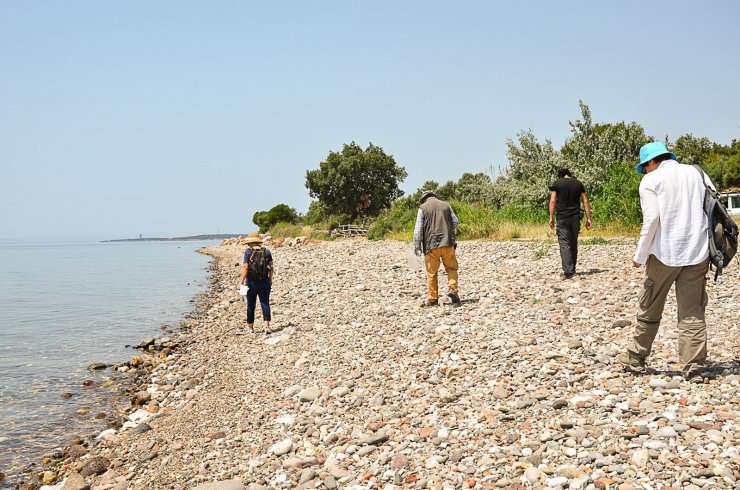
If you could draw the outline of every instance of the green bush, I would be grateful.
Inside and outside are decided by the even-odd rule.
[[[259,228],[261,233],[264,233],[273,226],[280,222],[294,224],[298,223],[299,219],[299,216],[296,210],[285,204],[279,204],[267,211],[259,211],[254,214],[252,220]]]
[[[487,238],[495,235],[499,229],[500,220],[496,212],[482,205],[453,201],[451,205],[460,222],[456,231],[456,237],[460,239]]]
[[[306,214],[303,218],[303,223],[318,229],[330,230],[335,228],[341,224],[345,224],[350,222],[350,218],[348,216],[339,214],[330,214],[326,207],[319,201],[312,201]]]
[[[394,202],[390,209],[383,212],[373,224],[369,228],[367,237],[372,240],[380,240],[385,238],[392,233],[397,233],[412,234],[417,216],[417,208],[412,199],[407,198],[403,198]]]
[[[639,187],[641,176],[634,169],[633,165],[625,163],[611,167],[609,173],[609,177],[598,194],[590,196],[594,222],[601,225],[609,223],[624,228],[639,226],[642,221],[642,215],[639,198]]]
[[[307,226],[284,222],[280,222],[271,227],[268,232],[273,238],[278,237],[292,237],[305,236],[311,239],[326,240],[332,240],[329,231],[325,229],[317,229],[311,226]]]
[[[506,206],[498,211],[499,221],[503,222],[505,221],[530,225],[537,224],[547,223],[549,219],[549,213],[547,209],[539,207],[532,207],[522,203],[514,203]]]

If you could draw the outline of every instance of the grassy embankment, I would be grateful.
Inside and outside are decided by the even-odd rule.
[[[548,227],[548,214],[546,210],[532,210],[524,207],[510,206],[500,209],[493,209],[483,206],[455,201],[452,204],[460,223],[456,233],[459,240],[475,239],[511,240],[515,239],[556,241],[555,232]],[[395,206],[371,223],[368,238],[376,240],[387,239],[411,241],[417,210],[416,206],[405,207]],[[582,228],[581,239],[591,244],[608,243],[609,238],[639,235],[639,225],[622,224],[603,220],[594,212],[594,226],[589,232],[585,228],[585,220]],[[306,236],[312,239],[324,240],[331,239],[328,231],[330,227],[328,222],[309,226],[297,224],[278,223],[269,230],[269,235],[284,237]]]

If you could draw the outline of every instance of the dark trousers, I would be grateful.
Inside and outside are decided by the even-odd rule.
[[[575,275],[578,251],[578,237],[580,230],[580,217],[577,215],[573,217],[562,218],[558,217],[556,228],[559,244],[562,266],[565,275]]]
[[[271,321],[271,315],[269,299],[271,288],[269,281],[265,281],[263,282],[254,282],[249,284],[249,286],[246,297],[247,309],[247,324],[253,324],[255,317],[256,301],[259,296],[264,321]]]

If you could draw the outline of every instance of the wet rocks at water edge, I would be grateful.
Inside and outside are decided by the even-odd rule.
[[[134,380],[120,425],[96,438],[84,460],[70,460],[67,472],[76,471],[93,488],[259,489],[318,488],[428,488],[693,489],[739,488],[740,372],[735,355],[740,349],[740,319],[727,313],[740,309],[738,270],[728,268],[718,283],[709,282],[710,370],[706,383],[688,383],[681,378],[677,355],[674,296],[670,295],[660,332],[644,376],[624,371],[615,360],[630,340],[643,271],[631,267],[632,243],[582,246],[579,263],[583,271],[567,282],[560,281],[558,243],[496,242],[461,242],[458,248],[462,304],[458,309],[443,301],[437,308],[419,308],[426,287],[422,276],[404,265],[405,243],[349,240],[273,248],[277,271],[272,293],[273,317],[269,333],[247,333],[243,302],[234,287],[243,246],[233,244],[207,249],[214,258],[209,296],[168,340],[148,342],[142,354],[114,369]],[[98,456],[110,462],[100,474],[82,469]],[[447,282],[441,275],[441,294]]]

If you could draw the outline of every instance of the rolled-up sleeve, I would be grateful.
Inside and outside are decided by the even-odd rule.
[[[641,206],[643,214],[643,222],[637,248],[633,259],[635,263],[645,264],[648,259],[653,240],[660,223],[660,217],[658,199],[655,190],[650,188],[641,186],[639,190]]]

